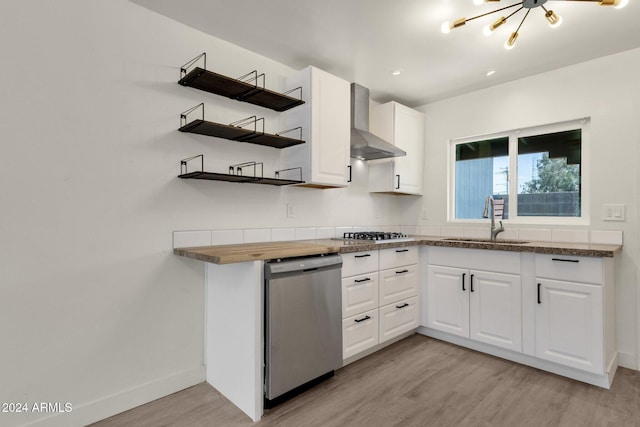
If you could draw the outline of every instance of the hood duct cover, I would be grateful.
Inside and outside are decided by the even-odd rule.
[[[369,90],[366,88],[355,83],[351,83],[351,157],[366,160],[371,160],[405,156],[406,152],[396,147],[390,143],[369,132]]]

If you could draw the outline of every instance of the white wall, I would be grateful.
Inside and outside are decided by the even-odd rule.
[[[237,77],[256,68],[267,75],[267,87],[282,91],[289,68],[189,28],[124,0],[32,0],[0,2],[0,235],[0,402],[70,402],[74,411],[43,422],[47,425],[82,425],[204,380],[203,353],[204,269],[202,263],[172,255],[172,230],[290,226],[400,224],[394,196],[370,196],[366,190],[366,168],[358,165],[354,171],[355,184],[349,189],[319,190],[179,180],[179,159],[204,152],[206,169],[224,172],[229,164],[250,160],[264,160],[266,174],[272,174],[280,157],[278,150],[177,132],[180,113],[204,100],[207,119],[227,123],[257,113],[266,117],[268,133],[282,130],[278,113],[177,85],[180,65],[206,50],[210,70]],[[9,415],[0,412],[0,425],[18,425],[42,420],[53,414],[34,413]],[[296,218],[286,219],[286,203],[296,205]]]
[[[426,113],[427,119],[425,174],[425,193],[422,199],[404,201],[403,224],[417,223],[423,226],[446,226],[447,222],[447,188],[443,183],[447,182],[447,155],[450,139],[484,134],[587,117],[591,117],[591,189],[590,200],[591,222],[587,228],[603,230],[616,229],[624,231],[624,251],[617,261],[617,336],[622,366],[638,368],[637,351],[640,329],[637,312],[640,306],[640,299],[638,290],[639,228],[640,177],[637,166],[640,161],[640,135],[638,128],[640,109],[640,50],[637,49],[516,81],[434,103],[418,108]],[[602,205],[606,203],[621,203],[627,206],[627,222],[606,222],[601,219]],[[429,209],[430,220],[420,220],[420,209]]]

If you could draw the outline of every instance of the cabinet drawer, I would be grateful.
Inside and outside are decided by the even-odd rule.
[[[419,312],[418,297],[414,297],[384,306],[379,308],[380,322],[380,336],[379,340],[381,343],[392,338],[409,331],[419,326]]]
[[[564,280],[568,281],[599,284],[603,284],[603,263],[601,258],[558,255],[549,255],[537,254],[535,260],[536,277]]]
[[[380,270],[390,269],[396,267],[409,265],[418,263],[418,250],[417,246],[413,246],[409,247],[405,247],[385,249],[380,250],[380,257],[379,261],[380,265]]]
[[[341,254],[343,260],[342,273],[342,277],[348,277],[362,274],[379,270],[378,269],[378,261],[379,259],[378,250],[371,250],[373,251],[351,253]]]
[[[347,318],[343,320],[343,359],[346,359],[372,347],[378,344],[378,308],[370,311],[362,313],[358,315]]]
[[[378,272],[361,275],[342,279],[342,317],[349,317],[378,307]]]
[[[379,298],[379,302],[381,306],[389,304],[414,296],[418,295],[418,282],[417,265],[411,265],[380,271]]]

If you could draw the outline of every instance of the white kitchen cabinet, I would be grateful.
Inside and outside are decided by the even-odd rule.
[[[537,296],[535,316],[536,344],[535,353],[537,357],[570,367],[598,374],[606,374],[615,356],[615,300],[613,278],[610,266],[602,258],[544,255],[536,255],[535,262]]]
[[[287,88],[292,89],[302,86],[302,98],[306,103],[285,113],[287,128],[302,127],[302,138],[307,143],[283,149],[283,169],[302,167],[302,178],[305,182],[302,186],[318,188],[348,187],[350,158],[350,83],[312,66],[310,66],[287,77]]]
[[[373,107],[370,116],[370,131],[388,142],[405,151],[408,155],[382,161],[369,161],[369,192],[380,193],[422,195],[423,189],[423,180],[425,133],[425,118],[424,114],[396,102],[392,101],[387,103]]]
[[[371,250],[362,252],[342,254],[343,261],[342,274],[343,344],[343,360],[363,352],[377,345],[379,341],[378,303],[379,293],[378,279],[379,275],[378,268],[379,250]]]
[[[381,348],[384,343],[388,344],[393,339],[419,327],[420,310],[419,301],[419,288],[418,247],[407,248],[392,248],[343,254],[342,282],[343,302],[343,359],[351,358],[367,351],[371,352]]]
[[[342,279],[342,296],[343,318],[349,317],[367,311],[378,308],[378,272],[371,272],[359,276],[355,276]]]
[[[540,297],[536,314],[536,356],[547,360],[595,373],[602,374],[604,369],[603,360],[603,298],[601,286],[544,279],[540,279],[538,284]]]
[[[522,320],[521,299],[521,277],[516,275],[486,272],[471,269],[469,279],[470,313],[470,335],[471,339],[518,352],[522,351],[522,339],[521,324]]]
[[[406,248],[392,248],[380,250],[379,260],[381,269],[379,273],[379,301],[380,331],[379,342],[382,343],[419,327],[419,282],[418,251],[417,247],[408,247]]]
[[[418,330],[430,336],[605,388],[610,388],[617,368],[614,259],[609,257],[589,257],[436,247],[428,249],[425,258],[428,263],[426,280],[423,282],[426,306],[422,316],[425,327]]]
[[[427,269],[427,327],[518,352],[522,351],[522,335],[521,280],[519,275],[464,268],[467,263],[472,263],[476,266],[481,265],[482,261],[472,259],[468,250],[455,250],[442,249],[434,251],[434,260],[440,252],[440,262],[453,266],[429,265]],[[481,255],[489,256],[487,265],[496,269],[501,262],[499,253],[489,254],[485,252]]]
[[[427,326],[434,329],[469,338],[469,298],[467,292],[462,288],[468,269],[429,265],[427,271]]]
[[[379,331],[378,308],[343,319],[343,360],[363,352],[378,344]]]
[[[379,341],[384,342],[396,337],[417,327],[419,322],[419,301],[417,296],[381,307],[379,310]]]

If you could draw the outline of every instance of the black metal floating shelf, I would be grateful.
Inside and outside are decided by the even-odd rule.
[[[288,110],[304,103],[304,101],[290,96],[266,89],[255,84],[251,84],[238,79],[231,78],[199,67],[196,67],[178,81],[180,85],[191,87],[240,101],[249,103],[281,112]]]
[[[242,176],[231,174],[226,174],[198,171],[178,175],[178,177],[184,179],[196,179],[244,183],[248,183],[270,185],[279,186],[297,184],[301,184],[305,181],[270,178],[246,176]]]
[[[228,166],[230,174],[213,173],[204,171],[204,155],[200,154],[184,159],[180,161],[180,174],[178,177],[184,179],[195,179],[258,184],[280,186],[296,184],[303,184],[301,167],[291,168],[275,171],[275,178],[265,178],[263,175],[263,163],[254,161],[245,162]],[[188,162],[192,161],[200,158],[201,171],[188,172]],[[298,172],[301,180],[279,179],[281,173],[293,173]],[[253,171],[253,175],[244,175],[247,169]]]
[[[305,143],[303,140],[274,135],[249,129],[242,128],[235,126],[220,124],[200,119],[196,119],[180,127],[179,131],[184,132],[198,134],[232,140],[272,147],[280,149],[289,147]]]

